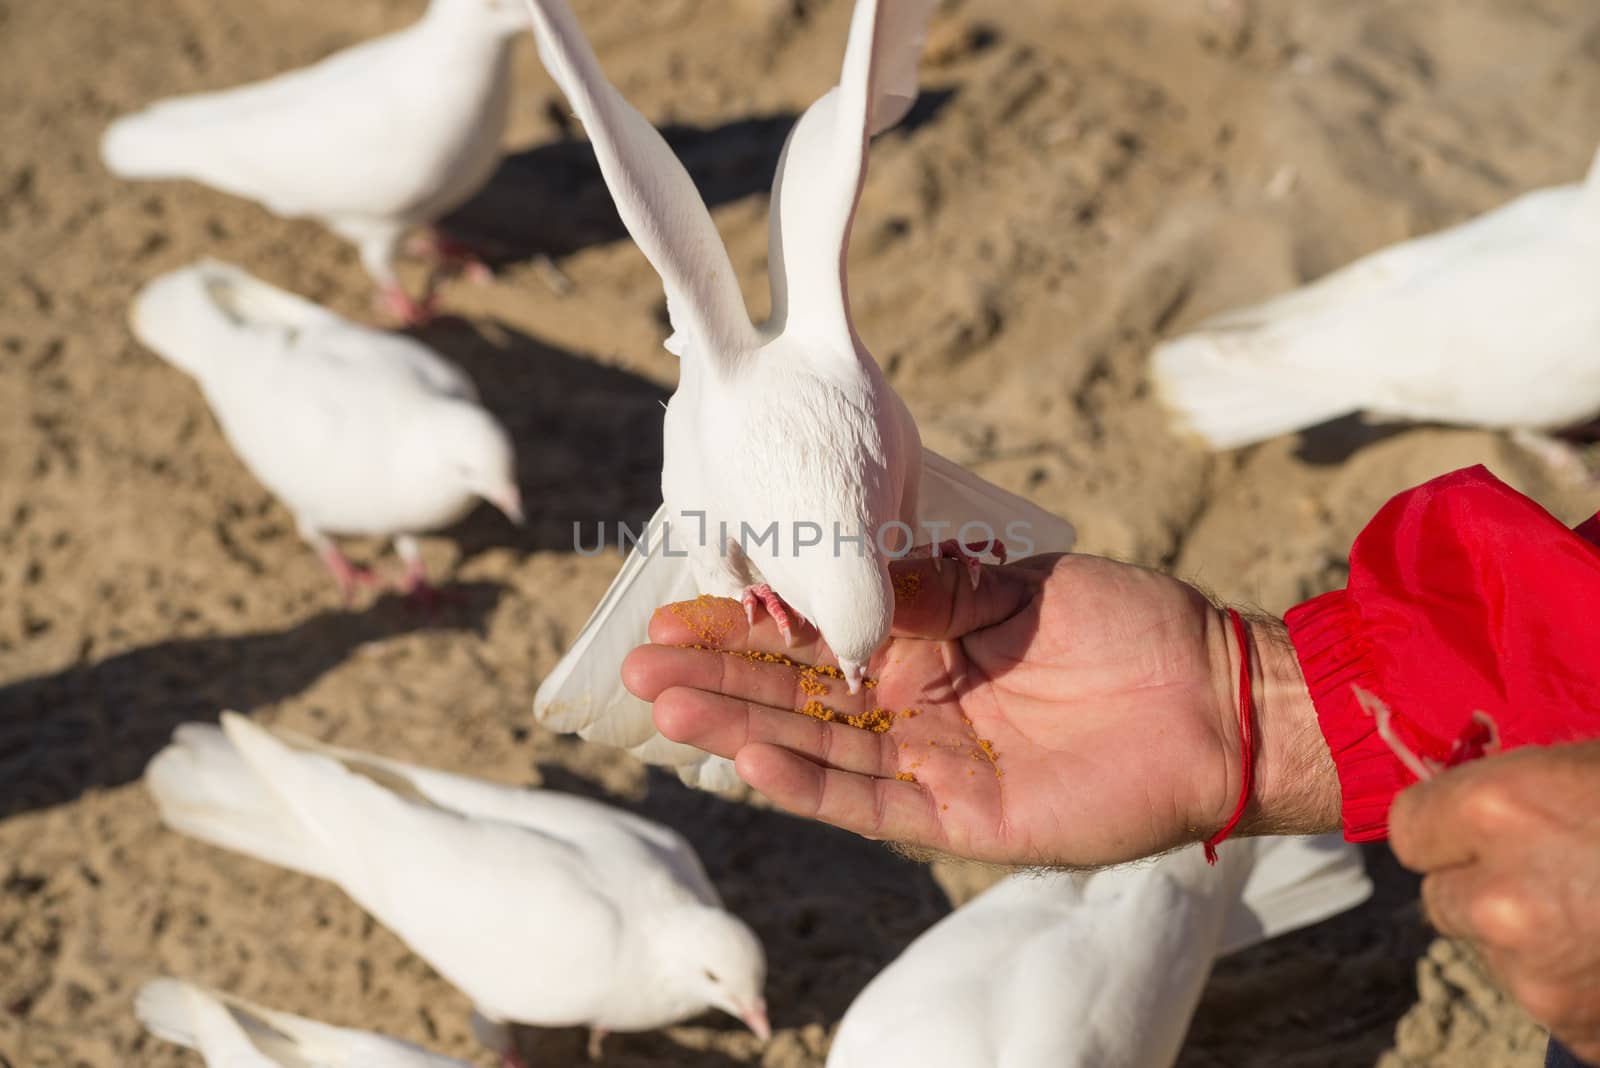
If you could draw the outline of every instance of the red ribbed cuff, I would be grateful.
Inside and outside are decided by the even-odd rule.
[[[1361,636],[1359,620],[1344,589],[1322,594],[1290,610],[1284,618],[1325,738],[1331,752],[1340,781],[1345,839],[1356,842],[1386,839],[1388,810],[1396,794],[1411,784],[1410,777],[1377,732],[1375,723],[1360,707],[1350,688],[1353,683],[1387,701],[1366,643]]]

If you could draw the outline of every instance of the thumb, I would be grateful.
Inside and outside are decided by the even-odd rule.
[[[1029,558],[1012,565],[979,565],[978,584],[974,588],[967,563],[949,556],[939,561],[928,558],[904,559],[890,563],[890,575],[895,594],[895,610],[891,633],[894,637],[933,640],[950,640],[1008,620],[1031,604],[1060,556],[1056,554]]]

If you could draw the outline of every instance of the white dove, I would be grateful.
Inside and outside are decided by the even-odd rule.
[[[828,1068],[1156,1068],[1173,1064],[1215,958],[1337,914],[1366,900],[1372,888],[1356,848],[1331,837],[1230,839],[1219,847],[1219,865],[1208,867],[1197,845],[1155,860],[1088,875],[1020,873],[1009,877],[926,931],[860,993],[842,1020],[826,1061]]]
[[[729,762],[658,736],[648,706],[626,693],[620,681],[620,662],[645,636],[650,614],[662,603],[701,593],[742,599],[752,616],[763,607],[787,634],[800,618],[814,623],[836,656],[852,693],[860,688],[866,662],[887,637],[894,604],[886,560],[931,535],[938,551],[975,538],[997,550],[1062,551],[1072,545],[1072,526],[923,449],[915,422],[858,337],[850,317],[844,258],[866,166],[868,138],[903,118],[916,97],[916,68],[931,0],[860,0],[855,7],[839,85],[809,107],[789,136],[773,185],[768,235],[772,318],[758,328],[749,319],[729,257],[692,180],[656,130],[608,83],[564,0],[530,0],[541,58],[584,124],[623,221],[663,281],[674,333],[665,345],[681,358],[680,382],[664,417],[663,505],[652,521],[649,551],[635,550],[573,646],[539,689],[534,709],[546,726],[630,749],[643,760],[674,766],[686,781],[718,790],[735,782]]]
[[[1600,306],[1590,283],[1600,268],[1600,162],[1598,155],[1585,183],[1534,191],[1461,225],[1376,252],[1306,287],[1203,323],[1194,331],[1158,346],[1152,354],[1153,383],[1178,424],[1217,450],[1240,446],[1360,410],[1388,418],[1524,430],[1572,426],[1600,415]]]
[[[762,1038],[770,1036],[764,1000],[765,955],[756,935],[724,909],[691,846],[672,829],[605,805],[570,795],[499,785],[275,735],[235,713],[223,713],[221,726],[185,724],[146,770],[146,782],[168,826],[201,840],[335,883],[471,999],[492,1034],[503,1035],[503,1025],[588,1026],[599,1032],[654,1030],[714,1008],[738,1017]]]
[[[294,512],[301,535],[318,553],[348,601],[356,583],[371,577],[345,560],[330,534],[391,536],[406,567],[404,590],[429,594],[416,534],[454,523],[484,497],[517,523],[523,520],[512,446],[502,426],[479,403],[474,385],[461,370],[416,340],[356,324],[227,264],[207,259],[152,280],[136,297],[129,318],[138,340],[197,381],[230,444],[249,469]]]
[[[399,284],[393,265],[407,231],[436,221],[479,192],[499,165],[509,104],[512,38],[527,27],[517,0],[431,0],[424,17],[409,27],[341,51],[309,67],[241,87],[168,99],[112,123],[103,136],[100,155],[113,174],[130,179],[188,179],[255,201],[281,217],[316,219],[356,246],[386,305],[408,323],[428,318],[428,300],[413,301]],[[445,256],[455,255],[448,242],[435,238],[432,248]]]
[[[468,1062],[433,1054],[413,1044],[377,1034],[325,1025],[305,1018],[260,1007],[242,999],[169,978],[148,981],[138,992],[134,1011],[145,1027],[158,1037],[197,1051],[209,1068],[470,1068]]]

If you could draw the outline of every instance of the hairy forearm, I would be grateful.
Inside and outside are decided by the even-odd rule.
[[[1249,638],[1255,766],[1251,796],[1237,833],[1250,835],[1322,833],[1340,828],[1340,787],[1332,757],[1318,725],[1316,712],[1306,687],[1296,653],[1281,620],[1263,617],[1246,617]],[[1230,639],[1231,708],[1238,708],[1238,652]]]

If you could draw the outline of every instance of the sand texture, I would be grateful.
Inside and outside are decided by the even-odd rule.
[[[336,742],[509,782],[537,782],[607,799],[673,824],[692,838],[727,900],[767,943],[774,1039],[765,1049],[727,1017],[607,1041],[609,1068],[681,1065],[821,1066],[830,1034],[855,992],[911,939],[995,873],[903,860],[880,846],[756,806],[696,794],[614,752],[548,734],[531,722],[531,695],[606,587],[620,560],[571,553],[571,522],[646,518],[658,501],[661,406],[675,379],[659,281],[621,229],[571,114],[522,42],[509,157],[490,189],[458,215],[458,232],[492,242],[501,270],[493,285],[448,284],[444,319],[420,335],[467,368],[517,439],[530,524],[520,531],[486,508],[424,545],[430,568],[460,595],[434,619],[372,594],[348,612],[287,514],[233,457],[193,384],[132,341],[124,311],[140,282],[202,255],[219,256],[353,316],[371,319],[368,281],[349,248],[320,229],[189,184],[119,184],[97,162],[96,140],[110,118],[162,96],[268,75],[410,20],[421,0],[145,0],[0,0],[0,715],[0,1067],[194,1066],[194,1056],[143,1035],[131,1013],[132,992],[149,976],[171,972],[332,1022],[381,1029],[491,1066],[469,1034],[466,1001],[333,888],[164,832],[136,777],[176,724],[229,707]],[[858,328],[937,449],[1077,522],[1083,549],[1174,569],[1226,597],[1276,611],[1342,582],[1349,539],[1392,492],[1479,461],[1571,522],[1600,505],[1496,433],[1344,422],[1216,458],[1170,436],[1143,376],[1151,341],[1235,303],[1280,291],[1390,242],[1468,217],[1526,189],[1581,176],[1600,133],[1600,9],[1587,0],[1190,0],[968,1],[940,6],[914,114],[875,146],[848,266]],[[1544,1039],[1462,954],[1430,936],[1410,877],[1377,847],[1368,856],[1379,892],[1362,910],[1227,961],[1212,980],[1180,1062],[1186,1068],[1344,1066],[1538,1066]],[[616,84],[665,130],[711,203],[755,313],[765,309],[766,188],[789,122],[837,76],[850,0],[583,0],[577,11]],[[538,1066],[583,1063],[579,1035],[528,1034],[526,1052]],[[355,558],[397,566],[381,544],[354,542]]]

